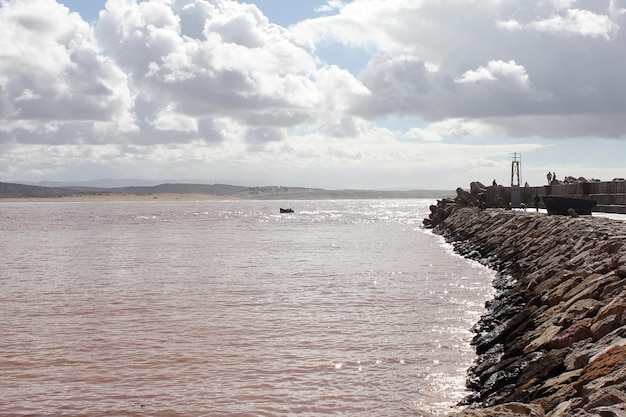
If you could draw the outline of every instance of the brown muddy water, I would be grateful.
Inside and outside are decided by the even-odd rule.
[[[274,201],[0,203],[0,415],[293,416],[434,416],[453,411],[453,405],[465,395],[464,378],[475,355],[469,345],[471,327],[483,312],[484,303],[492,294],[492,271],[455,255],[442,239],[421,228],[430,200]],[[296,213],[279,215],[278,207],[290,205]]]

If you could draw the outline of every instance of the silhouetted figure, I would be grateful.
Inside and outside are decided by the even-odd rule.
[[[536,211],[538,212],[539,205],[540,203],[540,199],[538,195],[536,194],[534,198],[535,208],[536,206]]]
[[[551,185],[552,183],[552,176],[551,172],[548,172],[546,176],[546,177],[548,181],[548,185]]]
[[[496,180],[494,179],[492,183],[492,184],[494,187],[497,186]]]

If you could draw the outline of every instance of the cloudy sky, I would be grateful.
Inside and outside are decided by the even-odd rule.
[[[510,154],[522,154],[522,181],[542,185],[549,169],[557,174],[608,180],[626,175],[626,0],[259,0],[246,3],[229,0],[0,0],[0,181],[89,180],[105,178],[182,179],[250,185],[287,185],[330,188],[398,189],[403,188],[450,189],[474,181],[510,183]]]

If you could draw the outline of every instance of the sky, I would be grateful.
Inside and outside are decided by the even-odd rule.
[[[546,183],[546,173],[607,180],[626,175],[626,0],[263,0],[244,2],[227,0],[0,0],[0,181],[84,181],[100,179],[182,180],[191,182],[318,187],[330,189],[451,189],[474,182],[511,184],[511,155],[521,155],[521,182],[534,186]]]

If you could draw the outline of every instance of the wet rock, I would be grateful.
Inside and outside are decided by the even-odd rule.
[[[625,416],[626,384],[626,222],[585,216],[576,218],[548,216],[533,212],[476,209],[482,187],[475,183],[469,193],[459,191],[453,208],[434,230],[443,234],[459,253],[480,261],[497,270],[499,274],[494,284],[498,293],[486,306],[486,313],[473,329],[476,335],[472,342],[479,356],[475,364],[469,371],[468,386],[474,392],[464,401],[473,407],[459,415],[480,416],[546,415],[551,417],[572,416]]]
[[[524,416],[533,417],[544,417],[545,415],[543,408],[539,405],[535,404],[523,404],[514,402],[483,409],[469,409],[457,414],[457,417],[520,417]]]

